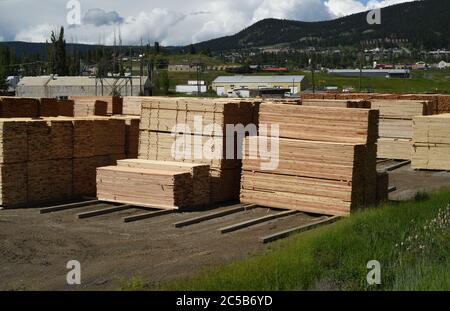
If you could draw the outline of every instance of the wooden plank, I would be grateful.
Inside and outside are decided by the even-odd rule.
[[[79,219],[85,219],[108,214],[121,211],[127,210],[133,208],[133,206],[131,205],[119,205],[121,206],[116,206],[108,208],[101,209],[87,212],[78,214],[77,217]]]
[[[91,205],[95,205],[102,204],[102,202],[98,200],[94,200],[90,201],[87,201],[61,205],[49,207],[40,209],[40,213],[43,214],[55,212],[68,210],[72,209],[79,208]]]
[[[385,170],[389,172],[392,171],[393,171],[407,165],[411,164],[411,161],[409,160],[405,161],[403,161],[399,163],[395,164],[392,165],[387,167]]]
[[[300,213],[299,211],[284,211],[286,212],[282,212],[275,214],[253,219],[241,223],[235,224],[219,229],[219,230],[222,234],[227,233],[233,232],[239,230],[258,224],[285,217],[293,215]]]
[[[300,233],[306,231],[311,230],[320,226],[333,223],[339,220],[342,217],[336,216],[332,216],[334,217],[328,217],[312,223],[295,228],[286,230],[284,231],[267,236],[260,239],[261,241],[262,242],[266,244],[272,242],[282,239],[283,239],[291,235],[296,233]]]
[[[123,218],[124,223],[128,223],[157,217],[173,213],[175,211],[173,210],[162,210],[158,211],[147,213],[137,215]]]
[[[224,210],[193,218],[183,221],[174,224],[175,228],[180,228],[188,226],[210,220],[230,215],[244,211],[250,210],[258,207],[257,205],[253,204],[244,204],[246,205],[241,205],[237,207],[230,208],[226,210]]]

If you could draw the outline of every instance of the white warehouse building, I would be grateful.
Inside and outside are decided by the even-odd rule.
[[[19,82],[16,89],[16,96],[25,97],[58,97],[81,96],[108,96],[114,93],[124,96],[139,96],[141,89],[145,92],[150,88],[150,82],[148,77],[134,77],[116,79],[110,78],[96,79],[95,77],[75,76],[40,76],[38,77],[23,77]]]

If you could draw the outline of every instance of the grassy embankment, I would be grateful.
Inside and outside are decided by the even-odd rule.
[[[450,189],[443,189],[430,196],[426,195],[418,196],[415,201],[397,204],[392,203],[376,208],[360,211],[350,218],[342,220],[335,224],[294,236],[273,245],[271,249],[263,254],[250,257],[244,260],[206,271],[194,278],[179,280],[163,285],[157,289],[172,290],[450,290]],[[366,280],[368,272],[367,263],[372,260],[378,260],[381,264],[382,285],[369,286]]]

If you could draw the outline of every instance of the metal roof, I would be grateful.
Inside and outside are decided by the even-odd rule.
[[[50,76],[37,76],[33,77],[25,77],[21,78],[18,84],[18,86],[45,86],[50,80]]]
[[[302,82],[305,76],[297,75],[272,75],[256,76],[250,75],[246,76],[240,75],[234,76],[219,76],[212,82],[217,83],[237,83],[235,84],[244,83],[297,83]]]

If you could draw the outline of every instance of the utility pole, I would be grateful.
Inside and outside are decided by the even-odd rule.
[[[315,73],[314,62],[312,58],[310,58],[309,61],[310,66],[311,70],[312,77],[313,93],[315,93]]]

